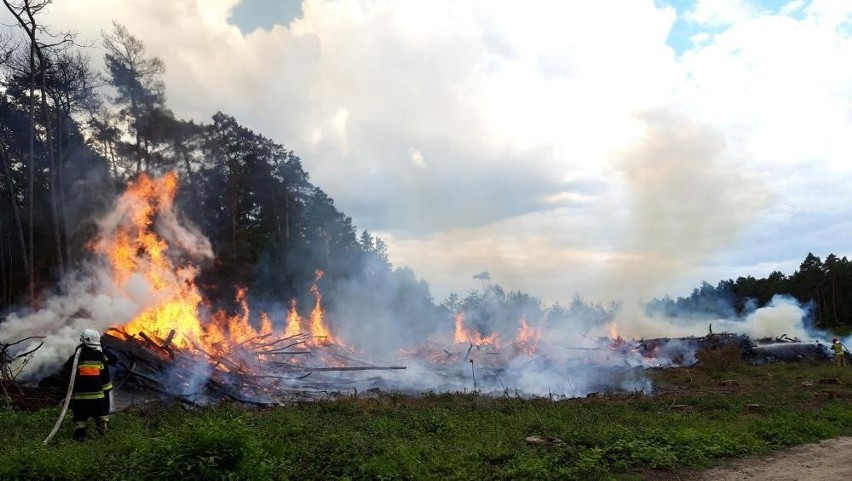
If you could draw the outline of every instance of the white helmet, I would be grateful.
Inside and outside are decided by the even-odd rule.
[[[81,333],[80,341],[88,347],[99,351],[101,350],[100,339],[100,335],[96,330],[92,329],[86,329]]]

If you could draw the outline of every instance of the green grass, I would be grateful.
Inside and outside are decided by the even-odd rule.
[[[760,367],[737,365],[712,368],[684,368],[647,371],[658,393],[650,396],[637,393],[610,394],[602,398],[553,401],[547,399],[491,398],[473,394],[433,394],[415,398],[389,394],[374,398],[355,397],[269,409],[248,409],[230,404],[190,412],[171,404],[122,412],[114,417],[108,436],[79,443],[70,440],[70,419],[48,447],[41,444],[58,414],[58,408],[29,413],[0,404],[0,479],[89,479],[94,475],[108,479],[638,479],[656,472],[708,466],[721,458],[766,453],[776,449],[852,433],[852,369],[840,369],[827,365],[779,364]],[[537,436],[554,441],[546,445],[529,445],[527,436]]]

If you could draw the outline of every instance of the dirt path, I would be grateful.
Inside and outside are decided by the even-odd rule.
[[[774,481],[795,481],[806,480],[810,481],[829,480],[834,481],[852,479],[852,437],[841,437],[814,444],[803,445],[777,452],[769,456],[745,458],[727,461],[716,467],[709,470],[691,473],[688,479],[698,481],[738,481],[742,480],[757,481],[769,480]]]

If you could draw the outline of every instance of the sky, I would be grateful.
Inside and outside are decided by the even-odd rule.
[[[114,20],[123,24],[166,64],[167,104],[179,118],[208,122],[217,110],[234,116],[240,123],[296,151],[315,184],[329,194],[360,231],[366,229],[386,242],[392,264],[409,267],[429,284],[436,301],[482,287],[474,275],[487,270],[493,283],[566,305],[576,295],[593,302],[685,295],[702,282],[795,271],[807,254],[852,256],[852,79],[852,0],[606,0],[584,1],[422,0],[55,0],[46,20],[56,30],[75,30],[97,69],[104,68],[99,34]]]

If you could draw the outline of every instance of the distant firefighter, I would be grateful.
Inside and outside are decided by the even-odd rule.
[[[841,367],[846,366],[846,361],[844,352],[845,346],[840,342],[838,338],[833,338],[832,343],[832,348],[834,352],[836,365]]]

